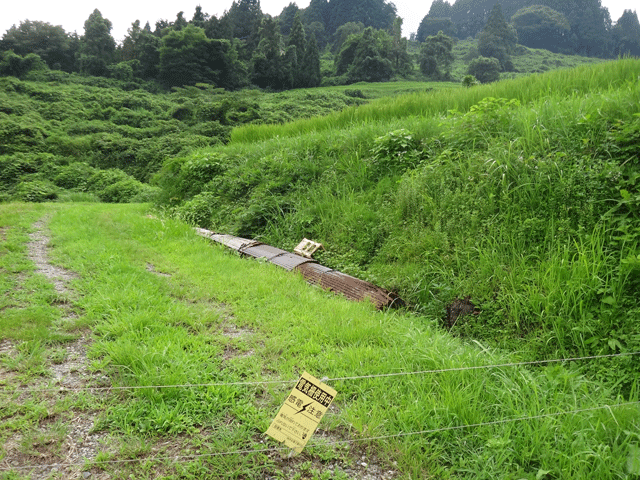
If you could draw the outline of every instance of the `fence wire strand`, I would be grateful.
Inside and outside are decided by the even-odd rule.
[[[523,366],[591,360],[639,355],[640,352],[629,352],[625,353],[577,357],[519,362],[489,365],[485,365],[423,370],[408,372],[398,372],[329,378],[323,377],[322,382],[331,382],[396,377],[468,371],[487,369]],[[299,379],[292,380],[275,380],[253,381],[223,382],[152,385],[94,387],[93,386],[69,387],[62,385],[54,387],[32,388],[17,388],[9,393],[30,393],[52,391],[60,392],[99,391],[139,390],[146,389],[191,388],[246,386],[271,385],[294,385]]]
[[[640,401],[618,403],[614,405],[606,405],[585,408],[562,412],[548,413],[525,417],[517,417],[479,423],[453,426],[410,432],[401,432],[396,434],[384,435],[356,439],[315,442],[308,443],[307,448],[338,445],[350,445],[355,443],[384,440],[418,435],[422,435],[502,424],[523,421],[557,417],[563,415],[569,415],[607,409],[613,414],[612,409],[627,406],[640,405]],[[254,453],[273,453],[292,450],[287,447],[270,447],[208,453],[204,454],[178,455],[160,457],[113,460],[103,460],[99,461],[87,460],[83,463],[60,463],[44,465],[13,466],[8,468],[0,467],[0,471],[21,470],[30,470],[50,468],[55,468],[83,467],[87,465],[93,466],[123,464],[150,461],[154,462],[173,461],[195,460],[196,459],[230,455],[241,455]]]

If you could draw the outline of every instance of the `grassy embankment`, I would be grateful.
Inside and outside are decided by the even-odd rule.
[[[397,291],[416,310],[443,322],[446,305],[468,296],[481,312],[449,322],[452,333],[518,352],[527,359],[640,351],[637,321],[640,315],[640,228],[638,182],[640,131],[640,61],[632,59],[552,72],[464,90],[449,90],[388,98],[325,117],[298,121],[280,126],[246,126],[232,131],[231,144],[167,162],[158,179],[166,203],[180,218],[222,232],[257,238],[290,250],[305,236],[326,245],[320,257],[325,264]],[[625,358],[607,362],[590,362],[586,371],[595,379],[620,388],[627,395],[636,388],[640,364]]]
[[[577,55],[568,55],[552,52],[542,49],[534,49],[517,44],[515,51],[511,56],[515,71],[501,73],[501,79],[508,79],[539,73],[543,73],[552,70],[574,68],[587,65],[601,63],[606,60],[593,57],[585,57]],[[460,80],[466,75],[469,62],[479,55],[476,40],[461,40],[454,45],[453,52],[455,59],[451,69],[453,77]]]
[[[337,410],[323,420],[320,428],[334,439],[355,440],[355,444],[309,447],[300,459],[287,459],[285,453],[256,451],[278,445],[260,438],[287,394],[291,385],[246,385],[159,389],[151,386],[295,379],[303,370],[328,378],[503,364],[521,359],[517,354],[501,353],[478,342],[465,342],[440,329],[437,318],[394,312],[379,313],[368,305],[352,303],[306,285],[301,278],[268,264],[241,259],[195,235],[190,227],[176,220],[150,216],[145,205],[55,204],[0,204],[2,291],[1,337],[13,341],[20,355],[0,357],[3,367],[0,436],[5,447],[20,433],[25,464],[62,461],[68,453],[61,450],[72,419],[91,414],[99,416],[95,428],[110,435],[97,459],[84,467],[97,475],[106,470],[115,478],[281,478],[285,467],[293,466],[291,478],[345,479],[343,472],[327,470],[327,465],[352,466],[364,453],[397,462],[398,478],[546,478],[615,479],[638,474],[640,412],[637,404],[617,408],[614,404],[625,401],[600,383],[583,378],[573,363],[531,367],[510,366],[382,378],[328,381],[338,390]],[[48,377],[52,363],[64,362],[64,347],[70,336],[93,331],[90,359],[100,381],[115,386],[150,386],[136,390],[114,390],[104,396],[85,391],[20,393],[24,386],[42,387],[55,381]],[[27,258],[26,243],[34,221],[50,217],[51,261],[76,273],[68,294],[58,295]],[[4,472],[5,478],[19,478],[24,471]],[[389,435],[396,437],[374,440],[368,438]],[[635,394],[625,400],[637,401]]]

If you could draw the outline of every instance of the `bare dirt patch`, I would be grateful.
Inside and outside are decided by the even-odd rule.
[[[168,278],[172,277],[170,276],[172,275],[158,271],[157,271],[154,265],[150,263],[146,263],[146,270],[157,275],[163,277]]]
[[[471,301],[469,296],[462,299],[457,298],[450,304],[446,308],[446,317],[444,321],[445,326],[450,329],[461,319],[469,315],[475,315],[479,314],[479,308]]]
[[[72,279],[77,278],[76,274],[63,268],[54,265],[50,263],[48,256],[47,248],[50,241],[46,231],[46,218],[37,222],[32,226],[37,230],[29,235],[31,241],[27,244],[28,248],[28,258],[35,263],[37,272],[43,275],[52,282],[56,291],[60,294],[69,293],[67,285]]]

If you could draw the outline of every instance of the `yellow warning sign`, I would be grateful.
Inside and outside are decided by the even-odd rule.
[[[283,442],[298,453],[301,453],[306,444],[315,431],[318,425],[337,393],[334,389],[326,385],[306,372],[305,371],[266,432],[270,436],[279,442]]]

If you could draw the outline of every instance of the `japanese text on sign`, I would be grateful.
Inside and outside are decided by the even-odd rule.
[[[304,372],[296,385],[282,406],[276,417],[266,432],[266,434],[290,447],[300,454],[330,405],[337,393],[334,389],[324,384],[309,374]]]

